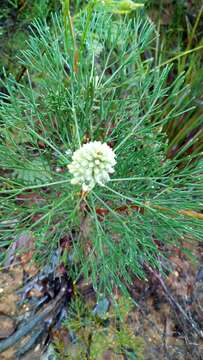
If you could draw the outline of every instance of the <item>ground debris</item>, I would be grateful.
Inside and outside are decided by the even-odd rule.
[[[1,294],[1,311],[3,314],[0,318],[0,325],[2,321],[5,326],[4,332],[1,337],[0,344],[1,360],[33,359],[39,359],[42,353],[49,344],[51,337],[51,333],[54,328],[59,326],[64,315],[65,310],[72,293],[72,286],[70,281],[66,272],[61,272],[57,264],[56,259],[59,254],[54,254],[51,264],[46,266],[39,272],[33,271],[33,267],[30,268],[30,273],[25,271],[25,262],[19,265],[3,272],[3,280],[0,287],[2,289]],[[26,271],[28,271],[29,267],[26,267]]]
[[[173,255],[170,260],[171,271],[167,277],[153,270],[149,267],[148,285],[138,294],[137,279],[135,289],[131,289],[132,294],[134,294],[138,305],[131,314],[129,320],[136,334],[144,337],[146,345],[144,359],[147,360],[169,360],[190,360],[192,359],[203,360],[203,328],[202,324],[203,308],[203,283],[200,275],[201,271],[198,264],[201,260],[202,250],[199,245],[193,242],[193,255],[197,255],[195,263],[191,262],[182,252],[178,253],[171,251]]]
[[[16,323],[11,317],[4,315],[1,314],[0,317],[0,339],[2,339],[6,338],[12,334],[15,330],[16,326]]]

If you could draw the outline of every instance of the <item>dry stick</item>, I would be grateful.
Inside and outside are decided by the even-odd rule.
[[[22,66],[19,72],[16,76],[16,82],[18,82],[19,83],[23,77],[27,70],[28,69],[24,66]]]
[[[164,291],[165,295],[165,296],[172,306],[175,306],[187,321],[189,323],[200,338],[203,338],[203,331],[202,331],[194,320],[190,318],[182,307],[175,299],[170,293],[169,290],[163,280],[161,276],[146,263],[145,262],[145,266],[148,271],[156,278]]]
[[[7,338],[7,339],[0,341],[0,353],[4,351],[15,344],[16,343],[24,336],[28,334],[37,324],[45,319],[50,313],[50,312],[54,310],[56,306],[63,298],[65,294],[66,289],[67,288],[63,287],[53,302],[44,309],[40,315],[37,315],[31,319],[28,319],[29,323],[25,325],[14,333],[14,334]]]
[[[203,214],[195,211],[189,210],[176,210],[177,213],[181,215],[198,219],[203,220]],[[170,211],[174,209],[171,209],[163,207],[156,205],[152,205],[151,204],[152,208],[160,209],[158,210],[165,211]]]
[[[175,210],[177,214],[182,215],[193,218],[203,220],[203,214],[196,211],[190,210]],[[115,208],[114,210],[119,213],[126,212],[130,209],[134,210],[141,213],[142,214],[144,214],[144,207],[136,206],[138,205],[134,205],[128,204],[130,205],[125,205],[121,207]],[[142,205],[146,205],[149,207],[160,210],[161,211],[174,211],[174,209],[166,208],[167,207],[162,207],[158,205],[154,205],[147,202],[148,203]],[[109,210],[105,208],[96,208],[96,212],[98,216],[99,215],[103,216],[108,214],[109,212]]]

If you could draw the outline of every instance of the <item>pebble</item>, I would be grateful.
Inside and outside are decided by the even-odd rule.
[[[15,330],[16,326],[15,322],[11,317],[4,315],[0,315],[0,339],[2,339],[6,338],[12,334]]]

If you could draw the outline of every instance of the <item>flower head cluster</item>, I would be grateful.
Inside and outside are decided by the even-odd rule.
[[[97,183],[102,186],[110,180],[109,174],[113,173],[115,164],[116,164],[114,151],[105,143],[101,143],[100,141],[94,141],[85,144],[79,149],[75,151],[72,157],[72,162],[68,166],[70,173],[74,176],[70,183],[81,185],[83,191],[90,191]]]

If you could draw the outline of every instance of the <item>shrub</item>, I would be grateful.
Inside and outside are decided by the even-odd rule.
[[[161,269],[160,259],[164,257],[165,244],[180,246],[182,238],[194,237],[201,240],[202,223],[200,195],[202,197],[202,161],[199,155],[181,157],[188,143],[171,159],[167,157],[167,137],[164,130],[168,124],[189,111],[189,88],[184,86],[183,75],[178,76],[172,84],[169,80],[170,66],[154,65],[154,44],[158,35],[152,23],[142,11],[132,11],[124,16],[113,12],[107,7],[90,2],[72,21],[68,7],[64,7],[62,16],[53,16],[51,25],[38,21],[34,23],[27,50],[23,52],[20,60],[23,67],[24,77],[20,84],[9,74],[4,82],[6,90],[1,96],[0,114],[1,120],[1,142],[0,149],[1,181],[2,247],[9,246],[23,231],[30,231],[35,241],[35,259],[42,264],[50,259],[53,251],[65,241],[68,243],[68,261],[76,279],[83,273],[87,279],[90,275],[95,291],[110,291],[115,284],[125,290],[132,281],[134,275],[141,277],[145,276],[144,263]],[[116,154],[116,164],[108,182],[101,185],[97,184],[88,192],[83,192],[80,185],[71,183],[72,176],[68,169],[74,152],[87,142],[99,141],[108,144]],[[2,261],[8,252],[3,252]]]

